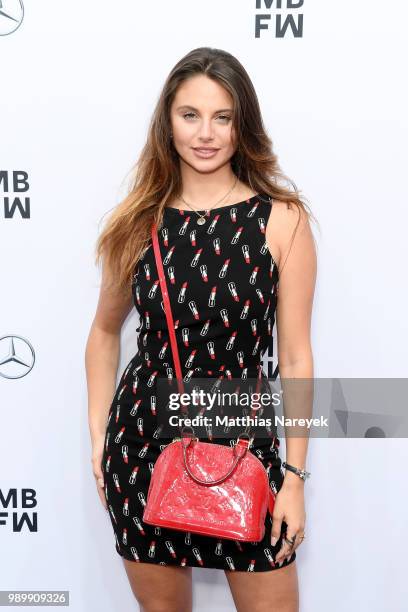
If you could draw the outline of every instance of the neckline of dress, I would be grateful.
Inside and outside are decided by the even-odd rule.
[[[255,200],[259,199],[260,202],[264,202],[263,197],[267,195],[263,193],[258,193],[245,200],[235,203],[228,205],[213,208],[209,209],[210,216],[214,212],[219,212],[230,209],[236,207],[240,207],[244,205],[252,205]],[[163,211],[173,211],[178,214],[183,213],[192,213],[196,212],[201,213],[205,213],[207,209],[192,210],[185,208],[180,209],[178,208],[166,206]]]

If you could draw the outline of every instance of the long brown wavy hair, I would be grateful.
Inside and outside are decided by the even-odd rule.
[[[172,69],[165,82],[151,119],[145,144],[137,161],[131,170],[131,176],[129,193],[113,210],[96,243],[96,265],[103,258],[111,272],[111,282],[117,290],[128,294],[136,265],[150,242],[151,225],[153,220],[161,227],[163,208],[182,193],[181,177],[178,154],[171,140],[171,128],[170,109],[179,85],[191,77],[202,74],[216,81],[228,91],[233,100],[233,123],[237,136],[235,152],[231,159],[231,166],[235,175],[256,193],[265,193],[274,199],[283,201],[303,209],[308,216],[314,218],[296,186],[294,182],[281,172],[271,141],[264,126],[256,92],[249,76],[239,61],[230,53],[216,48],[200,47],[189,52]],[[292,243],[301,216],[292,237]]]

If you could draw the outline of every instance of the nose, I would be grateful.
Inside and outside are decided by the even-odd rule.
[[[210,118],[206,119],[204,117],[200,123],[199,132],[198,137],[199,135],[200,140],[207,142],[207,141],[212,140],[213,136],[213,130],[212,123]]]

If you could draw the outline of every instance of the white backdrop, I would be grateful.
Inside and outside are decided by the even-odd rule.
[[[0,372],[2,430],[0,453],[0,490],[5,497],[10,489],[18,490],[17,508],[0,503],[1,589],[69,590],[72,611],[127,612],[136,608],[120,558],[116,552],[109,518],[99,503],[91,471],[84,358],[85,344],[96,306],[100,276],[92,261],[101,215],[118,203],[126,188],[125,177],[144,143],[151,112],[169,70],[185,53],[198,46],[221,47],[237,56],[248,70],[259,96],[264,120],[283,169],[306,195],[322,229],[313,229],[318,243],[319,266],[313,317],[313,343],[316,377],[407,377],[407,198],[403,182],[406,170],[407,104],[405,71],[407,6],[404,1],[361,0],[353,5],[325,0],[306,0],[299,9],[277,9],[274,1],[257,10],[254,0],[134,2],[130,0],[73,2],[26,1],[23,23],[12,34],[0,35],[1,77],[0,211],[2,291],[0,329]],[[307,465],[313,476],[306,483],[307,538],[297,552],[302,612],[361,610],[365,612],[404,611],[408,590],[405,575],[407,543],[405,466],[408,459],[406,440],[313,439],[310,443]],[[223,571],[193,569],[195,610],[234,610]],[[7,359],[11,344],[8,335],[20,336],[31,343],[36,356],[32,370],[16,379],[4,377],[21,374],[26,366]],[[275,37],[274,15],[303,14],[303,37]],[[120,372],[136,350],[136,315],[134,310],[124,325]],[[24,514],[37,515],[37,532],[13,526]],[[13,172],[27,172],[28,191],[20,193],[13,189]],[[19,495],[24,488],[35,489],[36,508],[24,508]],[[254,35],[256,13],[273,16],[259,38]],[[31,212],[25,219],[18,208],[9,217],[8,206],[18,196]],[[3,2],[2,12],[19,11],[19,2]],[[28,350],[16,339],[16,352]],[[0,33],[5,18],[0,14]]]

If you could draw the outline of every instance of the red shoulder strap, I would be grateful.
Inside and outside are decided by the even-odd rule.
[[[174,363],[176,375],[180,393],[184,392],[183,379],[182,373],[173,319],[170,302],[168,294],[166,281],[160,250],[157,233],[157,226],[153,221],[151,233],[152,235],[152,240],[160,286],[163,298],[164,308],[166,317]]]

